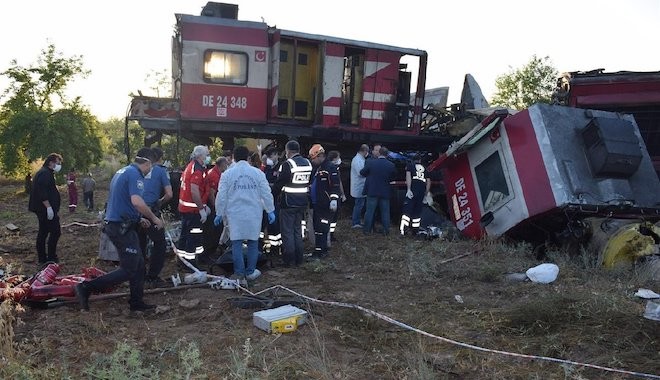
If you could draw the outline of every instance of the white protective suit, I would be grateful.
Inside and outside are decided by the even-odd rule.
[[[270,187],[263,172],[252,166],[246,161],[242,160],[236,163],[222,174],[219,185],[216,209],[223,218],[223,223],[230,228],[230,240],[258,240],[261,229],[263,211],[270,212],[274,211],[274,203]]]
[[[350,195],[354,198],[362,198],[366,196],[363,194],[366,178],[360,175],[360,171],[364,168],[366,159],[358,152],[353,159],[351,163],[350,188]]]

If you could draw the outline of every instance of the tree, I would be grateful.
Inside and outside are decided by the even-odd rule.
[[[108,153],[118,157],[125,159],[125,119],[114,117],[106,121],[101,123],[101,127],[104,133],[110,140],[110,146]],[[129,151],[133,154],[137,152],[144,144],[145,131],[134,121],[129,121],[128,124],[129,146]]]
[[[65,168],[85,169],[101,161],[104,147],[108,143],[102,136],[99,122],[81,102],[79,97],[69,100],[64,93],[68,84],[77,77],[85,77],[90,73],[84,68],[81,56],[65,57],[56,51],[55,45],[51,44],[42,51],[37,63],[26,67],[18,65],[17,60],[12,60],[9,68],[0,74],[9,78],[10,84],[3,94],[7,99],[0,107],[0,161],[3,174],[15,177],[30,172],[29,163],[43,158],[53,151],[63,155]],[[53,105],[57,99],[59,107]]]
[[[156,97],[168,97],[172,96],[171,85],[172,81],[171,76],[168,69],[163,69],[162,71],[152,70],[148,73],[145,81],[148,85],[150,90],[154,92]]]
[[[497,90],[491,102],[494,105],[517,109],[524,109],[536,103],[550,103],[552,93],[556,86],[556,80],[558,77],[558,72],[552,64],[549,57],[538,58],[535,54],[526,65],[521,68],[515,70],[511,69],[509,73],[498,76],[496,80],[496,86]]]

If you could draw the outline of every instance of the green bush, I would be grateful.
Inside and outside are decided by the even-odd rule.
[[[151,366],[144,366],[141,354],[138,348],[125,342],[121,342],[117,344],[114,352],[108,357],[103,357],[99,358],[93,363],[87,367],[84,373],[90,377],[96,379],[119,380],[148,379],[159,379],[159,371]]]

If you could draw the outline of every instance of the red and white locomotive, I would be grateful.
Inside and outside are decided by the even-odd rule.
[[[422,117],[427,55],[426,51],[278,29],[261,22],[237,20],[238,5],[208,2],[200,16],[177,14],[175,34],[173,38],[173,98],[134,97],[128,119],[137,120],[144,129],[158,133],[180,133],[183,137],[200,142],[209,137],[221,137],[226,146],[232,146],[235,137],[256,137],[284,141],[289,138],[298,138],[303,144],[320,142],[339,149],[350,144],[350,152],[356,151],[358,143],[381,142],[396,150],[415,149],[438,150],[438,144],[446,146],[449,141],[446,137],[422,134],[420,126]],[[412,72],[408,71],[406,62],[414,59],[417,69],[415,95],[411,98]]]
[[[643,140],[657,156],[656,127],[643,118],[643,133],[632,116],[553,105],[536,105],[512,115],[503,110],[492,113],[475,112],[465,119],[465,107],[479,107],[476,102],[458,105],[455,109],[436,112],[424,106],[427,55],[426,51],[278,29],[261,22],[237,20],[237,5],[209,2],[199,16],[177,14],[172,47],[173,98],[134,97],[128,119],[137,120],[154,140],[162,134],[178,134],[194,142],[208,143],[212,137],[221,137],[225,147],[231,148],[236,137],[268,138],[280,143],[294,137],[307,147],[314,143],[353,154],[361,143],[380,142],[395,151],[424,151],[440,157],[429,167],[429,171],[441,166],[450,217],[465,235],[473,237],[506,235],[539,241],[570,239],[584,242],[604,230],[611,236],[604,241],[620,241],[604,251],[610,263],[621,251],[620,246],[630,248],[642,240],[645,247],[655,247],[660,239],[660,229],[651,224],[660,219],[660,184]],[[559,104],[577,106],[594,105],[605,110],[644,112],[657,109],[657,72],[633,80],[625,75],[578,78],[564,86]],[[456,130],[465,131],[479,124],[454,144],[450,124],[458,121]],[[406,63],[415,60],[416,74],[409,71]],[[625,85],[605,87],[615,79]],[[620,223],[621,228],[614,228],[612,221],[637,221]],[[623,89],[635,96],[618,96]],[[626,108],[614,107],[624,99]],[[639,88],[647,89],[640,101]]]

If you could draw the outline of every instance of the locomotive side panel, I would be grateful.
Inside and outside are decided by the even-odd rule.
[[[363,95],[360,126],[362,128],[374,130],[390,129],[394,126],[387,121],[388,112],[392,113],[392,108],[396,100],[396,92],[398,83],[399,63],[402,54],[396,52],[373,49],[367,49],[364,68],[364,77],[362,85]]]

